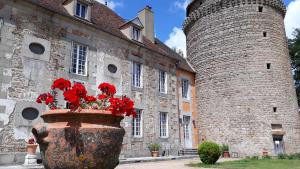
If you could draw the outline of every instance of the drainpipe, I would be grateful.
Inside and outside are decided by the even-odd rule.
[[[180,107],[180,103],[179,99],[180,101],[179,97],[180,99],[179,92],[179,85],[180,87],[179,82],[179,71],[178,73],[179,63],[181,61],[177,61],[175,64],[176,70],[177,84],[176,82],[177,88],[177,102],[178,116],[178,120],[179,124],[178,122],[179,136],[179,142],[180,146],[182,146],[181,142],[182,144],[181,131],[180,116],[181,112]]]

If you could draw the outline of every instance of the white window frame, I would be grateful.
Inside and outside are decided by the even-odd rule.
[[[132,65],[132,86],[138,88],[143,88],[143,77],[142,79],[143,75],[142,77],[143,71],[143,67],[141,63],[135,62],[133,60]],[[140,70],[138,72],[137,68],[138,64],[140,66]]]
[[[159,116],[160,122],[159,120],[160,126],[159,124],[160,133],[160,137],[163,138],[167,138],[169,137],[169,133],[168,128],[169,130],[168,124],[168,120],[169,122],[168,117],[168,113],[166,112],[159,112]],[[163,115],[165,115],[165,119],[166,117],[164,124],[163,121]]]
[[[140,40],[141,32],[142,31],[138,28],[133,26],[132,31],[133,31],[132,36],[133,40],[138,41]]]
[[[73,42],[72,41],[72,46],[71,63],[71,71],[70,71],[71,73],[83,76],[87,76],[87,72],[88,68],[87,70],[88,56],[88,46]],[[87,48],[85,50],[85,59],[84,70],[81,71],[85,71],[83,73],[79,73],[79,59],[80,47],[85,48],[83,47]],[[74,49],[75,45],[77,45],[76,52],[76,63],[75,72],[74,69],[73,64],[75,53]]]
[[[132,119],[132,133],[133,137],[138,138],[144,137],[143,136],[143,110],[139,109],[136,109],[136,113],[137,113],[136,117]],[[139,130],[140,130],[138,133],[137,129],[138,131],[137,125],[139,121]]]
[[[77,1],[77,3],[75,5],[75,16],[80,17],[78,18],[86,19],[88,14],[88,7],[90,7],[86,4],[79,1]],[[82,8],[82,7],[85,7],[85,12],[83,17]],[[78,10],[79,14],[77,14],[77,6],[80,5],[79,12]]]
[[[168,75],[167,77],[167,72],[162,70],[159,70],[159,92],[165,94],[167,94],[167,79]],[[162,79],[162,75],[164,76]],[[163,85],[163,89],[162,87]]]
[[[181,80],[182,94],[182,98],[188,100],[190,99],[190,81],[188,79],[182,78]],[[186,94],[184,93],[185,91],[185,87],[184,89],[185,85],[185,82],[187,82],[187,89]]]

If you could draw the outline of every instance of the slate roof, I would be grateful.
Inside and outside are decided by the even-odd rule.
[[[91,23],[90,25],[100,30],[104,31],[121,38],[129,40],[120,30],[120,26],[126,24],[126,21],[112,10],[106,6],[94,0],[91,0]],[[186,60],[171,49],[159,40],[156,38],[154,44],[148,39],[144,36],[143,41],[144,47],[157,52],[168,57],[175,59],[179,61],[179,67],[183,69],[191,72],[195,72],[192,67],[188,64]],[[62,4],[71,0],[24,0],[26,1],[44,8],[51,11],[68,17],[75,18],[69,14],[63,6]]]

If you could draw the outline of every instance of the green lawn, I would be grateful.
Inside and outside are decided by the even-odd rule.
[[[206,165],[202,163],[190,164],[189,166],[195,167],[208,168],[212,168],[231,169],[300,169],[300,160],[292,160],[284,159],[286,160],[272,159],[263,159],[259,160],[253,159],[246,159],[244,160],[235,161],[231,161],[220,163],[218,163],[214,165]]]

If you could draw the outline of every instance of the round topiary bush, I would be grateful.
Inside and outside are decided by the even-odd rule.
[[[221,154],[221,151],[219,145],[213,142],[209,141],[206,141],[199,145],[198,149],[198,153],[201,161],[205,164],[215,164],[219,158]]]

